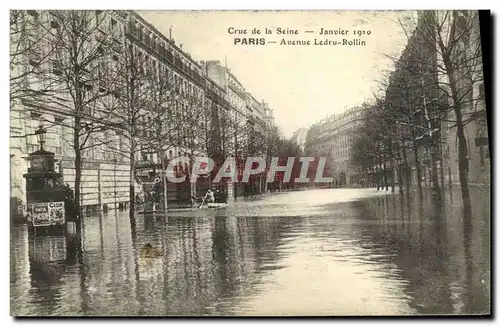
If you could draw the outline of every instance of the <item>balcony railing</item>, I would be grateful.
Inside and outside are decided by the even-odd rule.
[[[175,68],[181,72],[187,77],[191,78],[200,87],[204,87],[203,83],[203,79],[201,75],[183,63],[180,58],[174,56],[172,50],[166,49],[157,45],[152,44],[145,39],[144,35],[141,34],[134,25],[133,23],[130,23],[126,34],[130,37],[132,37],[135,42],[140,44],[144,48],[161,60],[171,65]]]

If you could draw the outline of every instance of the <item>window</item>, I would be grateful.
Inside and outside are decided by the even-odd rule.
[[[50,22],[50,25],[52,29],[59,29],[60,25],[59,27],[59,23],[53,20],[53,21]]]
[[[42,114],[37,112],[31,111],[30,116],[33,119],[40,119],[41,115]]]
[[[27,13],[31,16],[35,18],[36,18],[40,15],[39,14],[36,10],[27,10]]]
[[[480,83],[482,84],[479,84],[479,100],[481,101],[485,101],[485,100],[484,83]]]
[[[152,124],[152,122],[151,124],[152,120],[151,117],[148,117],[148,128],[151,128]],[[152,135],[152,132],[148,132],[147,135],[149,137],[153,136]]]
[[[33,46],[29,46],[29,47],[31,50],[29,56],[29,64],[34,67],[36,67],[40,65],[41,59],[41,54],[36,50],[31,47]]]
[[[144,37],[142,27],[139,26],[137,29],[137,36],[140,41],[143,41]]]
[[[95,11],[96,23],[96,27],[100,27],[99,26],[101,23],[103,18],[102,17],[102,10],[97,10]]]
[[[144,66],[143,62],[144,64],[142,57],[142,53],[140,50],[138,53],[139,67],[139,69],[140,73],[144,73]]]

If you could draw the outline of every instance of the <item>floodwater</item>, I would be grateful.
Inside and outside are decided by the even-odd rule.
[[[414,195],[409,197],[368,189],[338,189],[312,190],[274,194],[246,201],[238,201],[226,209],[181,213],[169,216],[137,216],[135,226],[130,222],[127,212],[109,212],[104,215],[85,218],[81,246],[69,244],[64,237],[28,238],[26,226],[11,227],[11,259],[10,264],[11,314],[16,316],[77,315],[102,316],[125,315],[270,315],[274,316],[459,314],[490,314],[490,192],[472,188],[473,216],[463,217],[459,192],[447,193],[444,202],[436,203],[426,193],[422,202]],[[159,253],[156,258],[142,258],[141,247],[150,242]]]

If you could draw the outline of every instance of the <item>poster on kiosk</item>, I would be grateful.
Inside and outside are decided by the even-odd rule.
[[[45,226],[56,225],[65,223],[65,217],[64,202],[49,202],[47,203],[34,203],[32,207],[33,211],[33,226]]]

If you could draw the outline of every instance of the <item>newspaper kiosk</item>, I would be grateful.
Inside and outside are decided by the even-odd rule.
[[[41,149],[29,154],[29,164],[28,173],[24,174],[26,181],[28,232],[32,234],[40,235],[65,234],[67,229],[67,220],[75,221],[77,217],[74,210],[73,192],[70,187],[64,184],[60,166],[55,165],[54,153],[46,151],[43,148],[45,130],[40,126],[36,133],[39,139]]]

